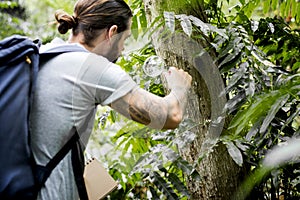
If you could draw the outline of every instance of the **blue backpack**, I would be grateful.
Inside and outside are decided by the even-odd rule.
[[[84,161],[83,154],[79,140],[79,135],[74,127],[71,131],[73,136],[65,145],[49,162],[46,166],[40,166],[35,163],[30,146],[29,118],[30,108],[33,100],[33,96],[36,80],[38,75],[40,59],[50,59],[59,54],[74,51],[84,51],[80,48],[76,49],[68,49],[64,48],[55,50],[44,54],[39,54],[40,41],[35,41],[23,36],[15,35],[0,41],[0,200],[12,200],[16,199],[29,200],[36,199],[38,193],[50,175],[52,171],[68,152],[72,150],[72,157],[73,169],[79,193],[81,199],[88,199],[83,178]]]

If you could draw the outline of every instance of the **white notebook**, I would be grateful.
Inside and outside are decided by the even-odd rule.
[[[118,184],[110,175],[97,159],[93,158],[86,164],[84,172],[84,178],[89,200],[97,200],[101,199],[105,197],[111,192],[115,189],[117,188]]]

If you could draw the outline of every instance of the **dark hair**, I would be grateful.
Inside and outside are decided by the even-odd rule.
[[[73,16],[72,16],[61,10],[56,11],[55,16],[56,19],[59,24],[58,31],[62,34],[67,33],[69,29],[72,29],[74,37],[80,32],[82,32],[84,36],[84,44],[90,45],[93,40],[98,36],[99,31],[109,28],[114,25],[118,25],[118,33],[125,31],[128,27],[129,20],[132,16],[131,10],[127,4],[122,0],[78,0],[75,5],[74,12]]]

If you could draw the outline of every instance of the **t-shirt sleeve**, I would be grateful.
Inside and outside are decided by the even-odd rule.
[[[129,92],[136,87],[138,87],[137,85],[127,73],[119,66],[112,63],[111,62],[103,73],[100,79],[98,84],[99,86],[96,92],[97,93],[96,97],[100,97],[100,99],[96,99],[102,106],[107,105],[124,96]]]

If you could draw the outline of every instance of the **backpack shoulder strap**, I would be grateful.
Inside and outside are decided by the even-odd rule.
[[[35,173],[36,185],[36,190],[39,191],[43,186],[50,175],[54,169],[67,154],[71,151],[72,162],[74,177],[75,175],[75,180],[79,194],[81,200],[88,200],[88,197],[86,188],[83,176],[84,168],[84,157],[80,142],[79,141],[80,138],[78,132],[77,132],[75,127],[73,127],[70,131],[71,135],[73,135],[71,138],[61,149],[47,164],[46,166],[36,165]]]
[[[38,54],[39,50],[40,43],[39,40],[32,41],[32,40],[27,37],[18,35],[14,35],[3,39],[0,43],[0,56],[1,64],[4,65],[11,63],[19,62],[21,60],[23,61],[24,56],[27,56],[34,53]]]
[[[73,136],[71,138],[61,149],[47,164],[46,166],[37,165],[35,171],[35,178],[37,182],[37,186],[40,187],[42,187],[50,175],[53,170],[59,163],[68,153],[73,147],[74,146],[76,146],[76,142],[79,140],[79,136],[77,132],[72,129],[71,131]]]

